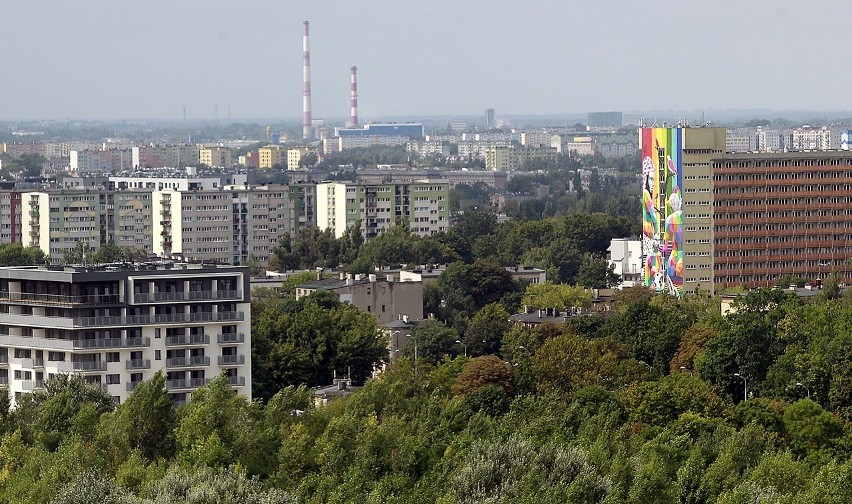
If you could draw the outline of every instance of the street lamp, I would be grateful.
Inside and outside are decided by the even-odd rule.
[[[467,357],[466,343],[460,340],[456,340],[454,341],[458,344],[462,344],[464,348],[464,357]]]
[[[807,393],[807,397],[810,399],[811,396],[810,389],[809,387],[800,382],[797,382],[796,385],[798,387],[803,387],[805,388]]]
[[[734,373],[733,377],[737,377],[742,379],[744,383],[744,400],[748,400],[748,395],[747,380],[745,377],[738,373]]]
[[[682,371],[688,372],[691,375],[694,373],[686,367],[685,366],[681,366],[678,368]]]
[[[531,356],[531,353],[525,346],[521,345],[517,347],[518,350],[522,350],[526,352],[528,356]]]

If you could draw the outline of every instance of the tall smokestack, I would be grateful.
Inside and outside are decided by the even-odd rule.
[[[311,99],[310,76],[310,63],[309,40],[309,22],[304,20],[303,49],[303,138],[311,141],[312,137]]]
[[[350,127],[358,127],[357,95],[357,66],[351,66],[350,91]]]

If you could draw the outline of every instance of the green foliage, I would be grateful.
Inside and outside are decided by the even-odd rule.
[[[592,295],[581,287],[573,286],[565,284],[554,284],[548,282],[544,283],[531,284],[527,287],[521,304],[537,309],[557,308],[562,309],[566,309],[572,307],[587,308],[591,306],[592,302]]]
[[[0,266],[4,267],[11,266],[25,266],[42,265],[46,263],[48,258],[46,254],[40,249],[35,247],[24,247],[20,244],[15,243],[11,244],[0,244]]]
[[[474,358],[467,362],[455,382],[452,388],[454,394],[465,395],[473,393],[487,385],[497,386],[507,393],[513,393],[513,375],[511,365],[492,355]]]
[[[485,306],[476,313],[471,320],[466,332],[463,344],[467,351],[468,356],[495,354],[499,353],[500,346],[504,335],[511,329],[511,324],[508,311],[501,305],[497,303],[492,303]]]
[[[363,382],[375,366],[383,362],[387,355],[386,341],[379,336],[375,318],[348,304],[341,303],[333,293],[321,291],[296,301],[289,297],[270,296],[252,305],[252,340],[254,393],[257,397],[268,399],[284,386],[305,384],[315,386],[331,384],[335,371],[339,377],[349,374],[356,383]]]

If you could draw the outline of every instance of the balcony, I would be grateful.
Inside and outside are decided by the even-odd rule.
[[[34,388],[37,389],[44,389],[45,387],[45,381],[43,380],[35,380],[34,383]]]
[[[9,377],[7,376],[0,376],[0,385],[4,385],[8,386],[9,384]]]
[[[171,336],[166,338],[166,346],[181,346],[202,345],[206,345],[210,343],[210,339],[209,335],[199,334],[189,334],[191,335]]]
[[[44,358],[34,358],[32,362],[32,367],[35,368],[43,368],[45,367],[45,363]]]
[[[91,372],[106,371],[107,365],[106,361],[77,361],[71,363],[73,371]]]
[[[142,293],[134,294],[134,303],[154,303],[184,301],[202,301],[225,300],[238,300],[242,299],[242,292],[237,290],[218,290],[216,291],[208,290],[202,291],[168,292]]]
[[[184,389],[192,389],[196,388],[201,387],[208,383],[210,380],[206,378],[193,378],[191,379],[183,379],[167,380],[166,384],[166,388],[168,391]]]
[[[245,342],[245,337],[244,333],[225,333],[221,334],[217,334],[217,340],[219,344],[239,344]]]
[[[117,348],[150,347],[150,338],[146,337],[132,337],[130,338],[108,338],[84,340],[73,340],[72,342],[74,349],[94,349]]]
[[[126,391],[131,392],[133,392],[135,389],[142,381],[132,381],[126,383]]]
[[[126,361],[126,369],[130,370],[145,369],[150,369],[151,365],[150,359],[133,359]]]
[[[243,376],[229,376],[228,378],[227,376],[228,382],[229,386],[245,386],[245,377]]]
[[[237,355],[223,355],[218,357],[218,362],[219,366],[244,365],[245,363],[245,355],[241,354]]]
[[[8,355],[0,355],[0,365],[8,365],[9,361],[9,359]]]
[[[166,359],[166,367],[189,367],[210,366],[210,358],[203,356],[195,356],[193,357],[178,357]]]
[[[32,305],[49,306],[65,306],[70,307],[91,306],[114,305],[123,303],[122,296],[117,294],[97,295],[86,295],[78,296],[38,293],[0,291],[0,301],[4,301],[8,303],[16,303]]]

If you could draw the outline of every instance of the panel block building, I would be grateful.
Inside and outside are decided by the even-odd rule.
[[[723,155],[725,147],[725,128],[641,128],[640,133],[640,147],[642,158],[643,227],[642,252],[644,263],[644,285],[654,290],[680,296],[700,290],[713,290],[713,183],[712,160]]]
[[[360,183],[337,183],[333,182],[317,184],[316,195],[317,226],[321,229],[333,229],[336,237],[342,237],[347,228],[359,223],[363,236],[367,239],[374,238],[401,221],[408,223],[412,232],[426,236],[449,228],[449,183],[444,180],[423,180],[412,182],[370,184]]]
[[[727,155],[713,160],[714,194],[714,217],[715,279],[718,286],[744,285],[751,288],[773,286],[779,277],[787,275],[808,279],[816,283],[832,272],[838,272],[846,283],[850,282],[850,259],[852,255],[852,156],[848,151],[817,152],[740,153]]]

